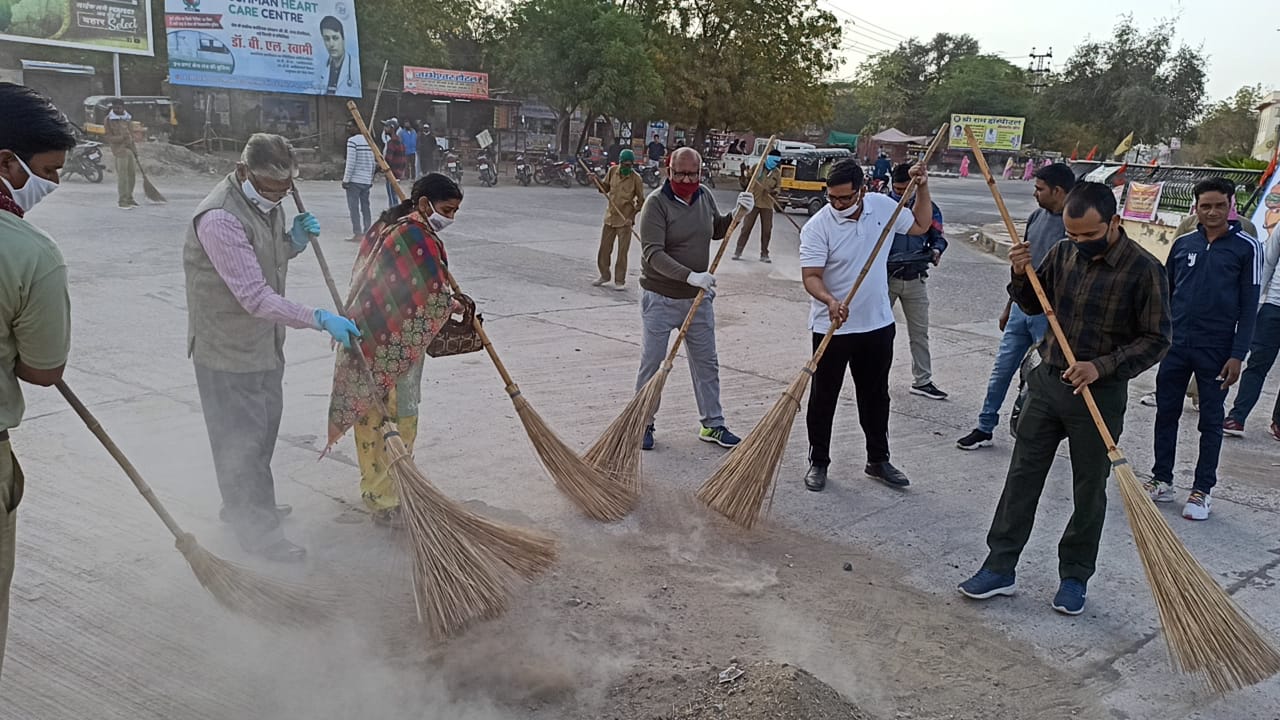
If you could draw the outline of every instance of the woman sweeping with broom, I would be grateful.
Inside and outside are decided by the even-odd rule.
[[[412,188],[411,198],[385,211],[365,238],[355,264],[346,314],[362,330],[364,354],[371,367],[377,387],[370,392],[353,350],[342,350],[337,357],[329,416],[329,447],[354,426],[361,481],[361,496],[377,523],[399,525],[399,501],[389,471],[383,438],[378,429],[384,419],[372,393],[386,400],[405,445],[411,448],[416,436],[423,361],[427,349],[454,311],[460,311],[461,305],[452,297],[445,273],[447,255],[437,234],[452,222],[463,198],[462,190],[448,177],[434,172],[419,179]]]

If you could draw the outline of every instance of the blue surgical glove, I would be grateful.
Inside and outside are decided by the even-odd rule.
[[[301,252],[306,249],[312,236],[316,236],[320,234],[321,227],[318,219],[308,211],[295,215],[290,233],[291,244],[296,252]]]
[[[320,328],[329,334],[336,341],[340,343],[347,349],[352,349],[354,338],[360,337],[361,334],[356,325],[346,318],[332,313],[323,309],[317,309],[314,314],[315,321]]]

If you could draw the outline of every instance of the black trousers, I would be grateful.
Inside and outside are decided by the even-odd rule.
[[[1028,374],[1028,397],[1020,416],[1008,474],[987,538],[990,552],[982,567],[1003,574],[1012,574],[1031,533],[1046,478],[1062,440],[1068,439],[1072,473],[1074,509],[1059,542],[1059,574],[1061,579],[1074,578],[1087,582],[1094,574],[1107,503],[1106,488],[1112,470],[1106,447],[1081,396],[1059,378],[1064,369],[1041,364]],[[1106,425],[1118,443],[1121,436],[1127,400],[1127,381],[1111,379],[1096,382],[1090,386]]]
[[[882,328],[864,333],[834,335],[815,372],[807,410],[807,424],[810,448],[810,462],[815,466],[826,467],[831,463],[830,449],[833,421],[843,383],[846,367],[854,382],[859,421],[866,440],[867,463],[889,461],[888,425],[890,405],[888,385],[896,326],[892,323]],[[814,333],[813,348],[817,349],[824,336]]]
[[[196,363],[195,370],[198,391],[212,451],[215,472],[223,502],[240,543],[248,550],[260,549],[283,538],[276,510],[276,498],[271,463],[282,415],[282,386],[283,368],[267,372],[235,373],[212,370]]]

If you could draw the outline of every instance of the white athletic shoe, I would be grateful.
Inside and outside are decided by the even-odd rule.
[[[1148,493],[1153,501],[1165,503],[1173,502],[1175,498],[1175,489],[1171,483],[1159,481],[1153,479],[1144,482],[1144,488]]]
[[[1189,497],[1184,507],[1182,514],[1184,518],[1196,521],[1203,521],[1209,518],[1211,510],[1211,496],[1194,490]]]

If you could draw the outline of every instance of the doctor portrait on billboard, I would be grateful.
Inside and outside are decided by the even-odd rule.
[[[326,16],[319,22],[325,54],[323,64],[318,64],[318,84],[321,89],[321,94],[349,97],[361,97],[360,72],[357,55],[347,51],[346,30],[342,22],[334,16]]]

